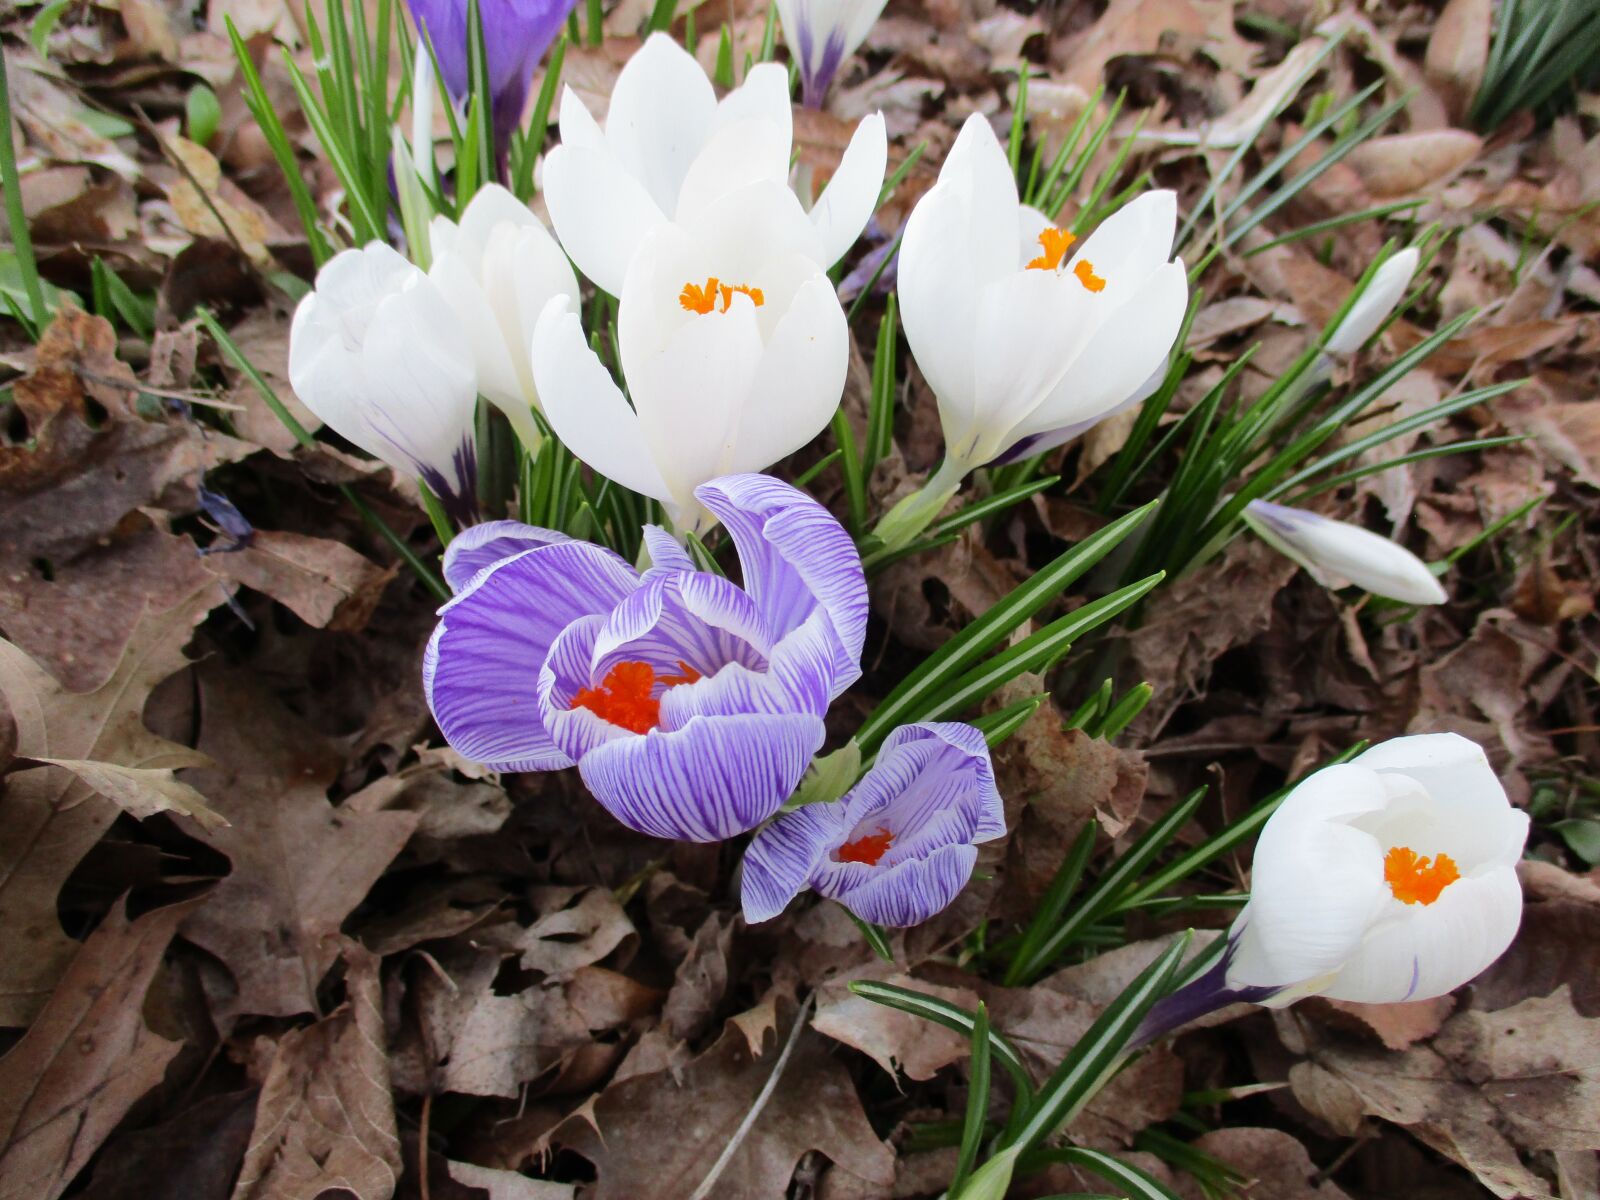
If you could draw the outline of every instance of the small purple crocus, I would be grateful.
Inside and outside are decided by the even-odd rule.
[[[541,771],[576,765],[589,790],[619,820],[640,833],[708,843],[752,829],[776,812],[794,789],[824,738],[823,718],[831,701],[858,677],[867,617],[866,580],[852,539],[825,508],[793,487],[761,474],[725,476],[700,486],[694,494],[727,527],[738,551],[744,586],[700,569],[666,531],[648,526],[644,534],[653,565],[641,575],[610,550],[507,520],[478,526],[455,538],[446,554],[445,575],[457,595],[443,607],[422,668],[427,700],[447,740],[463,755],[499,771]]]
[[[781,816],[753,838],[743,863],[742,903],[746,920],[753,923],[775,918],[805,887],[836,900],[865,921],[893,927],[911,926],[927,919],[950,903],[970,879],[977,857],[976,845],[1002,836],[1007,831],[987,745],[981,731],[962,723],[921,723],[899,727],[885,741],[873,766],[839,802],[810,804]]]
[[[479,10],[483,26],[492,107],[494,140],[498,155],[505,156],[511,135],[521,120],[533,72],[575,6],[576,0],[479,0]],[[447,90],[460,103],[470,91],[466,0],[408,0],[415,23],[430,38]]]

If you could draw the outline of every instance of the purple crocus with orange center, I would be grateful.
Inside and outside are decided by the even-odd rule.
[[[949,904],[968,882],[976,862],[978,844],[1003,836],[1007,828],[986,742],[980,730],[962,723],[921,723],[899,727],[886,738],[873,766],[841,801],[810,804],[780,816],[752,839],[743,866],[742,899],[745,918],[752,923],[775,918],[805,887],[838,901],[863,920],[897,928],[921,923]]]
[[[697,499],[727,527],[738,552],[744,585],[696,568],[681,546],[663,530],[648,526],[645,537],[653,565],[641,574],[610,550],[507,520],[480,525],[455,538],[446,554],[445,576],[458,595],[443,607],[423,664],[427,700],[446,738],[463,755],[499,771],[540,771],[577,765],[589,790],[618,819],[640,833],[709,843],[752,829],[776,812],[794,789],[824,739],[823,718],[831,701],[858,677],[867,616],[866,582],[853,541],[826,509],[793,487],[761,474],[717,478],[695,490]]]
[[[483,26],[493,118],[494,140],[498,155],[505,156],[511,134],[521,121],[533,72],[563,26],[577,0],[480,0],[479,11]],[[470,85],[467,22],[468,4],[463,0],[408,0],[415,23],[430,39],[448,92],[460,103],[467,97]]]

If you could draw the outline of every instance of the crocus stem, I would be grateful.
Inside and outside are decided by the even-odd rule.
[[[903,547],[924,531],[935,519],[959,489],[969,469],[963,462],[947,457],[919,490],[904,498],[886,513],[872,532],[872,536],[879,540],[885,550],[891,551]]]

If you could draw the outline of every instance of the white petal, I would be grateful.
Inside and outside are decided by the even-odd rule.
[[[641,423],[601,362],[587,345],[578,315],[570,311],[571,300],[563,296],[551,300],[536,325],[532,350],[533,372],[545,412],[555,433],[578,458],[595,470],[638,493],[663,501],[671,497],[646,443]]]
[[[1124,304],[1096,323],[1085,345],[1056,382],[1049,395],[1014,431],[1013,438],[1099,419],[1110,414],[1154,379],[1153,391],[1165,373],[1162,367],[1182,325],[1188,304],[1188,286],[1182,262],[1162,265]],[[1085,293],[1090,308],[1104,300],[1106,293]],[[1062,276],[1078,287],[1076,277]]]
[[[790,140],[786,130],[766,119],[749,119],[726,125],[714,134],[689,169],[678,195],[676,219],[682,221],[692,220],[720,198],[751,183],[764,180],[782,186],[787,178]]]
[[[1019,231],[1019,253],[1017,267],[1022,268],[1040,255],[1042,247],[1038,237],[1047,229],[1054,228],[1053,222],[1042,212],[1033,206],[1023,205],[1020,210]]]
[[[328,302],[314,291],[306,295],[297,306],[291,326],[288,367],[291,385],[298,398],[323,422],[351,442],[361,444],[366,435],[357,400],[364,387],[359,345],[349,346],[339,328],[337,314],[330,312]]]
[[[1108,310],[1115,309],[1141,290],[1151,275],[1170,259],[1176,221],[1176,195],[1168,189],[1144,193],[1104,220],[1077,249],[1064,269],[1071,273],[1080,262],[1089,261],[1095,274],[1106,281],[1105,288],[1096,295],[1107,303]]]
[[[1246,508],[1245,519],[1256,532],[1282,553],[1296,560],[1326,586],[1335,586],[1340,579],[1378,595],[1417,605],[1445,603],[1449,596],[1426,564],[1402,546],[1362,528],[1306,511],[1256,500]]]
[[[675,213],[682,180],[709,137],[716,112],[716,101],[712,85],[695,59],[665,33],[652,34],[624,67],[615,84],[605,126],[606,140],[626,172],[636,177],[663,213]]]
[[[741,85],[727,94],[718,106],[713,126],[717,131],[745,120],[757,119],[769,122],[781,131],[784,148],[783,168],[778,178],[782,180],[787,178],[789,155],[793,138],[793,118],[787,69],[780,64],[768,62],[753,65]]]
[[[1251,902],[1235,926],[1237,945],[1227,975],[1230,986],[1282,986],[1296,984],[1339,969],[1355,951],[1380,912],[1392,898],[1383,876],[1383,853],[1375,839],[1343,822],[1362,813],[1381,811],[1388,796],[1377,774],[1344,764],[1321,770],[1297,786],[1265,825],[1253,856]]]
[[[517,363],[513,359],[514,347],[507,344],[495,311],[485,294],[481,280],[466,259],[456,251],[437,254],[428,275],[459,318],[465,335],[471,344],[478,371],[478,386],[483,394],[497,404],[504,406],[514,397],[521,399],[522,389]],[[526,358],[525,351],[517,357]]]
[[[1393,255],[1381,265],[1364,291],[1328,339],[1326,349],[1329,353],[1348,354],[1357,351],[1384,322],[1405,295],[1420,261],[1420,252],[1413,246]]]
[[[730,473],[760,472],[803,446],[827,426],[839,404],[848,366],[848,325],[830,282],[821,274],[801,288],[768,342],[750,395],[741,417]]]
[[[855,2],[844,5],[845,10],[843,30],[844,38],[844,52],[847,56],[861,45],[886,6],[887,0],[855,0]]]
[[[668,219],[640,182],[628,173],[609,150],[563,145],[552,150],[544,163],[543,184],[545,201],[562,247],[584,275],[609,294],[619,296],[630,260],[642,239]]]
[[[1337,999],[1383,1004],[1441,996],[1470,981],[1496,960],[1512,942],[1520,923],[1523,897],[1514,868],[1506,866],[1450,883],[1430,905],[1390,902],[1389,919],[1379,924],[1321,994]]]
[[[627,379],[647,444],[680,511],[699,508],[692,491],[700,484],[730,472],[740,416],[751,391],[764,349],[753,305],[747,297],[735,295],[730,311],[698,315],[675,334],[662,351],[629,370]]]
[[[558,123],[561,145],[577,148],[600,149],[606,148],[605,133],[575,90],[569,86],[564,86],[559,107]]]
[[[819,263],[826,268],[840,259],[856,241],[875,209],[887,166],[887,138],[882,113],[872,113],[860,121],[837,169],[812,208],[810,218],[818,233],[822,257]]]

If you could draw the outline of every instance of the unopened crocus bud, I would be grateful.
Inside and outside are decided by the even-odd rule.
[[[1426,605],[1444,603],[1449,596],[1427,565],[1404,547],[1360,527],[1327,518],[1311,512],[1258,500],[1250,503],[1243,514],[1245,520],[1267,543],[1302,565],[1323,586],[1334,588],[1348,582],[1377,595],[1411,604]]]
[[[1397,253],[1384,262],[1374,274],[1368,285],[1330,336],[1325,347],[1330,354],[1350,354],[1360,349],[1389,317],[1404,296],[1419,265],[1420,253],[1414,246]]]
[[[837,70],[845,58],[860,46],[885,6],[887,0],[779,0],[777,5],[785,40],[799,69],[804,103],[811,108],[820,108]]]

